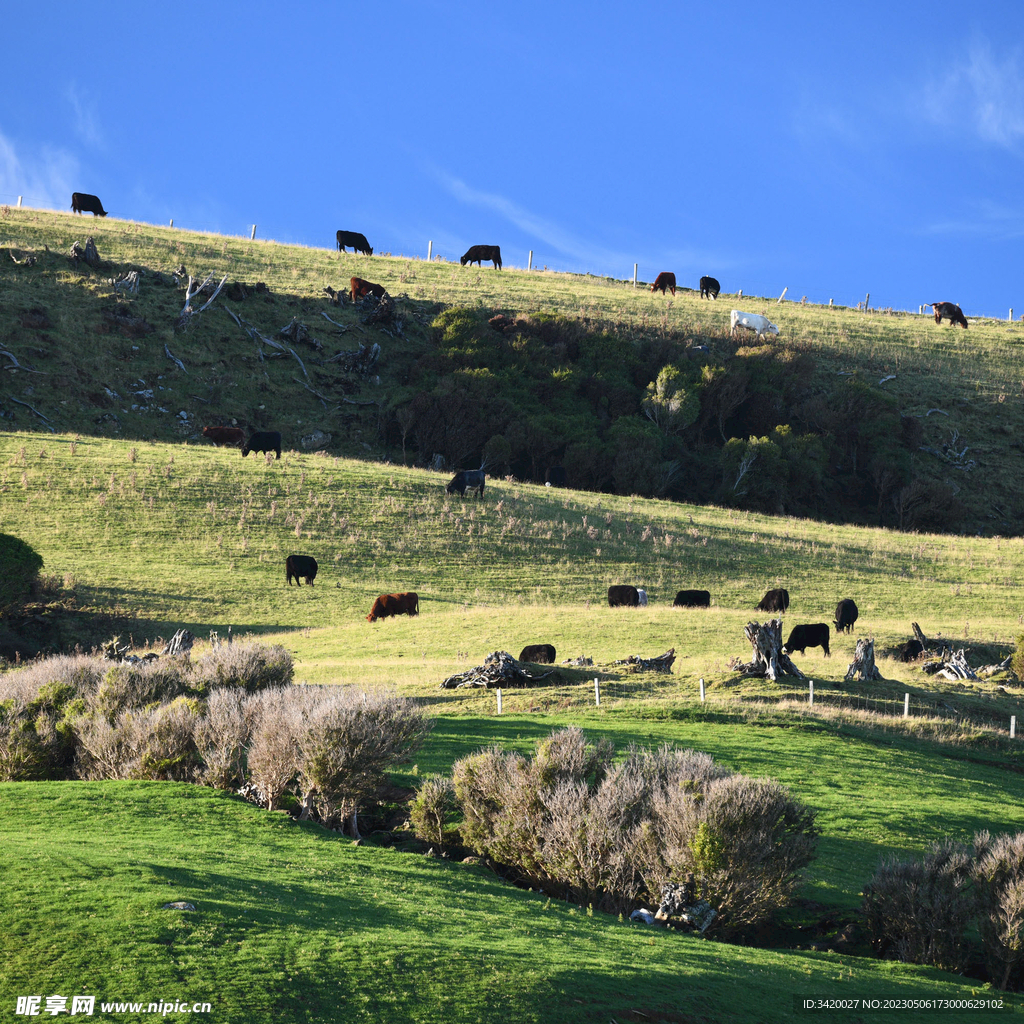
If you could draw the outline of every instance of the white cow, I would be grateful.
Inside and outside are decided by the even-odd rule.
[[[768,334],[778,335],[780,330],[763,315],[747,313],[732,309],[730,316],[730,336],[734,335],[736,328],[741,327],[756,332],[758,339],[762,339]]]

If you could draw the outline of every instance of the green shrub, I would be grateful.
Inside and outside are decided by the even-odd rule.
[[[14,606],[26,600],[31,594],[44,563],[42,557],[30,546],[19,538],[6,534],[0,534],[0,617]]]
[[[424,779],[410,805],[410,818],[415,834],[425,842],[440,845],[444,845],[452,841],[459,834],[448,825],[457,807],[454,784],[447,776],[431,775]]]

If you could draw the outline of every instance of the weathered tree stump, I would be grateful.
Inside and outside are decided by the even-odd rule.
[[[278,332],[278,336],[286,339],[295,344],[306,344],[318,352],[323,352],[322,343],[310,334],[307,326],[296,318],[292,318],[290,322]]]
[[[495,651],[485,658],[484,664],[447,678],[438,687],[448,689],[470,687],[490,688],[523,687],[533,685],[554,674],[555,670],[539,675],[534,675],[526,671],[519,662],[507,652]]]
[[[751,662],[737,666],[737,670],[741,675],[763,677],[775,682],[780,675],[789,675],[799,678],[806,678],[782,649],[782,619],[773,619],[762,624],[751,622],[744,627],[744,633],[753,650],[754,657]]]
[[[197,638],[188,630],[183,628],[177,631],[163,649],[161,653],[168,656],[182,655],[189,658],[192,647]]]
[[[883,679],[875,664],[874,657],[874,640],[858,639],[856,646],[854,661],[849,665],[845,677],[846,681],[852,679],[856,676],[862,681],[871,681]]]

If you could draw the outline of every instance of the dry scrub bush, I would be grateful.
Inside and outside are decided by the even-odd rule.
[[[966,960],[966,935],[976,911],[975,895],[971,881],[973,862],[969,848],[947,842],[935,843],[921,861],[888,859],[883,862],[864,891],[863,911],[866,926],[876,952],[894,954],[899,960],[932,965],[954,971],[962,969]]]
[[[294,673],[291,655],[285,648],[279,645],[269,646],[257,643],[223,644],[193,662],[189,685],[199,693],[218,687],[238,687],[249,693],[254,693],[267,688],[286,686],[292,682]]]
[[[296,688],[264,690],[248,698],[245,703],[244,715],[252,720],[246,771],[247,781],[254,787],[262,805],[273,810],[297,775],[296,755],[299,737],[303,724],[303,707],[300,699],[307,695]]]
[[[206,703],[206,714],[195,723],[194,734],[196,749],[201,763],[197,775],[197,782],[213,788],[229,790],[241,785],[244,774],[246,748],[249,742],[250,726],[243,711],[245,692],[237,689],[218,689],[210,693]]]
[[[365,694],[350,688],[336,691],[323,691],[321,698],[313,704],[299,737],[297,756],[298,775],[305,818],[314,809],[324,824],[349,819],[352,836],[359,838],[357,813],[361,803],[375,794],[384,784],[388,770],[407,759],[421,744],[432,724],[414,705],[399,697],[385,694]]]
[[[168,702],[187,692],[189,688],[187,680],[187,663],[180,659],[162,659],[151,662],[136,664],[125,663],[113,664],[108,668],[89,703],[90,709],[114,722],[122,712],[132,709],[143,708],[151,704]]]
[[[198,710],[193,700],[178,699],[169,703],[147,708],[124,711],[112,722],[104,715],[98,714],[82,719],[79,728],[80,745],[78,775],[86,779],[142,779],[188,781],[193,778],[196,768],[195,745],[193,733]]]
[[[448,822],[457,807],[454,784],[447,776],[431,775],[425,778],[410,805],[410,819],[415,833],[420,840],[443,846],[453,838],[452,830],[448,828]]]
[[[979,890],[980,919],[979,926],[990,980],[1001,988],[1019,989],[1024,981],[1024,833],[990,839],[986,832],[975,837],[976,848],[980,848],[975,875]]]
[[[453,780],[463,819],[460,829],[464,841],[478,852],[550,887],[560,886],[567,897],[612,910],[625,910],[644,895],[657,899],[664,884],[694,872],[698,896],[719,910],[714,928],[726,933],[763,921],[790,899],[800,870],[813,859],[818,833],[812,811],[799,805],[780,784],[732,775],[703,753],[664,746],[655,751],[631,747],[625,761],[612,767],[609,745],[588,746],[578,728],[557,732],[543,743],[533,761],[494,747],[458,761],[453,768]]]

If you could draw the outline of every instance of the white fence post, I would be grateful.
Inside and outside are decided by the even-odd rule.
[[[833,305],[833,300],[831,297],[829,300],[829,306],[832,307]]]
[[[1009,310],[1008,321],[1011,322],[1013,321],[1013,314],[1014,312],[1012,307],[1010,307]]]
[[[600,686],[599,678],[595,676],[594,680],[595,696],[595,704],[599,707],[601,703]]]
[[[429,240],[428,243],[427,260],[429,263],[432,259],[432,240]]]
[[[910,711],[910,696],[909,692],[905,692],[904,707],[903,717],[905,718],[909,717]]]
[[[22,207],[22,201],[23,197],[19,195],[17,203],[17,207],[20,208]]]
[[[700,702],[705,702],[706,693],[705,684],[705,680],[700,677],[699,682]]]
[[[784,288],[782,293],[777,301],[777,304],[781,304],[784,299],[786,294],[788,291],[788,286],[784,287]]]
[[[1016,724],[1016,716],[1011,716],[1010,723],[1010,729],[1009,734],[1011,739],[1015,738]]]
[[[496,688],[497,704],[497,713],[500,714],[502,713],[502,692],[501,688]]]
[[[809,681],[809,705],[813,706],[814,702],[814,684],[813,679]]]
[[[741,300],[743,297],[743,293],[742,288],[737,291],[737,300]]]
[[[174,221],[173,218],[171,218],[169,224],[169,225],[172,229],[174,225]]]
[[[532,268],[533,254],[533,250],[530,250],[528,260],[528,271],[533,269]]]
[[[867,293],[864,303],[864,311],[868,313],[870,306],[869,308],[870,293]]]
[[[254,240],[257,226],[258,225],[254,224],[252,226],[251,236],[251,240]]]
[[[634,290],[637,286],[637,278],[638,264],[634,263],[633,284]]]

